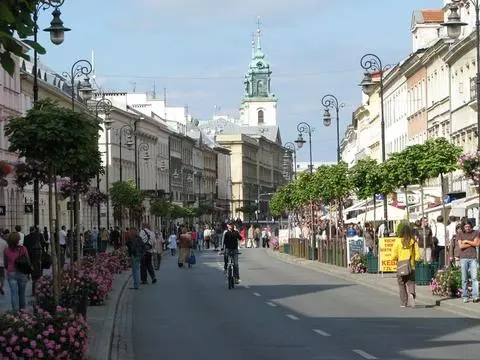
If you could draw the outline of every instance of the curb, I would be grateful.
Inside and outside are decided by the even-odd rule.
[[[130,274],[129,274],[120,291],[115,306],[114,311],[111,318],[111,325],[110,327],[108,345],[107,356],[104,360],[110,360],[111,358],[112,349],[114,336],[114,330],[115,320],[117,316],[120,303],[124,296],[125,290],[132,276],[130,270]],[[110,316],[109,319],[110,321]]]
[[[346,275],[332,269],[324,269],[317,267],[310,266],[301,259],[298,260],[290,255],[276,252],[268,250],[267,252],[268,256],[275,258],[283,262],[298,266],[332,276],[353,282],[366,287],[392,295],[398,296],[398,291],[390,287],[380,287],[375,284],[365,281],[360,278]],[[458,315],[475,319],[480,319],[480,309],[476,311],[467,308],[463,309],[450,302],[444,302],[447,301],[455,302],[455,299],[439,299],[433,298],[429,301],[417,299],[416,303],[429,307],[438,307],[445,311]]]
[[[96,323],[90,325],[90,328],[96,328],[98,332],[93,343],[90,346],[90,351],[88,355],[88,360],[110,360],[115,320],[118,310],[120,301],[123,296],[126,287],[131,277],[131,270],[130,273],[124,275],[120,273],[117,277],[118,283],[114,285],[118,290],[111,293],[111,297],[106,301],[110,302],[103,308],[92,308],[93,311],[97,312],[96,317]],[[87,313],[87,324],[89,317]],[[124,273],[129,272],[128,268]],[[119,279],[124,276],[126,279]],[[102,309],[105,312],[102,314]]]

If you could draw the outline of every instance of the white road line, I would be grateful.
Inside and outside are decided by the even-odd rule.
[[[261,296],[261,294],[256,292],[254,292],[253,295],[259,297]]]
[[[364,358],[364,359],[373,360],[377,359],[378,358],[362,350],[360,350],[356,349],[358,350],[353,350],[353,352],[354,352]]]
[[[294,315],[290,314],[286,314],[286,316],[292,320],[299,320],[299,318]]]
[[[276,307],[277,305],[274,303],[270,302],[266,302],[266,304],[272,307]]]
[[[319,329],[313,329],[314,332],[322,336],[328,337],[331,336],[330,334],[326,332]]]

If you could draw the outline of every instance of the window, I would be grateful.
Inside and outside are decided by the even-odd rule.
[[[258,118],[258,124],[263,124],[264,122],[264,111],[262,110],[258,110],[258,114],[257,112]]]

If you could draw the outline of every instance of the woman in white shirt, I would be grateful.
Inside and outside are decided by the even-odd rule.
[[[170,249],[171,255],[171,256],[175,256],[176,255],[177,245],[177,237],[174,232],[172,232],[168,239],[168,248]]]
[[[446,234],[445,230],[444,219],[442,215],[441,215],[436,218],[437,221],[434,230],[434,237],[436,238],[436,242],[433,256],[434,262],[440,263],[440,267],[443,267],[445,264],[445,246]]]

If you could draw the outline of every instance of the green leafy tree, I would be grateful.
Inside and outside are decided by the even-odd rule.
[[[10,142],[9,151],[16,152],[19,156],[44,164],[47,170],[49,187],[49,211],[50,229],[55,229],[53,221],[53,184],[57,175],[64,176],[70,176],[79,181],[87,181],[101,171],[101,159],[98,147],[98,138],[101,128],[98,120],[83,113],[79,113],[60,107],[52,101],[47,100],[39,102],[22,117],[11,119],[5,127],[5,134]],[[54,278],[54,298],[58,305],[60,291],[58,279],[61,270],[58,265],[55,246],[52,246],[52,258]],[[75,207],[76,218],[78,219],[78,206]],[[79,243],[77,239],[77,252],[79,247]]]
[[[125,208],[129,210],[130,216],[130,221],[134,221],[134,225],[139,226],[140,221],[139,217],[141,216],[142,212],[142,205],[145,198],[144,192],[136,188],[135,184],[133,180],[123,181],[114,182],[109,189],[110,197],[113,207],[121,209]]]
[[[291,211],[297,209],[293,202],[294,192],[296,191],[295,182],[291,182],[284,185],[277,189],[277,190],[269,202],[270,211],[274,216],[278,216],[282,214],[287,210]]]
[[[462,148],[451,143],[444,137],[428,140],[424,143],[427,149],[427,156],[425,156],[423,160],[425,164],[423,166],[427,172],[429,178],[434,178],[454,171],[458,169],[458,159],[462,152]]]
[[[155,216],[160,217],[166,217],[170,215],[170,208],[171,204],[164,198],[158,198],[153,201],[150,206],[150,213]]]
[[[25,52],[23,47],[18,40],[15,39],[15,34],[25,43],[36,49],[39,54],[45,54],[45,49],[33,41],[26,39],[34,35],[35,24],[32,16],[34,12],[37,2],[36,0],[2,0],[0,3],[0,65],[12,76],[15,70],[15,62],[12,55],[20,57],[29,60],[30,58]]]

